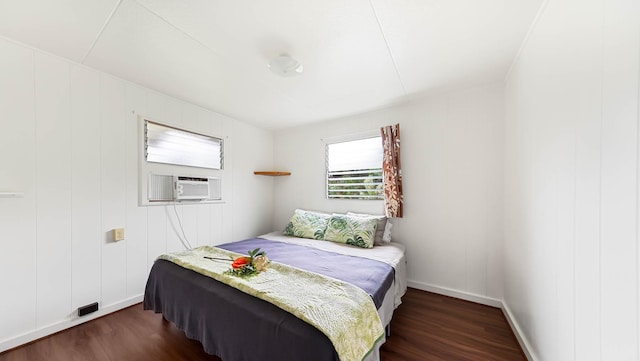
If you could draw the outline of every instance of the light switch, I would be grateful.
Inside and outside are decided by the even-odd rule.
[[[125,239],[125,233],[124,228],[118,228],[113,230],[114,240],[115,241],[120,241]]]

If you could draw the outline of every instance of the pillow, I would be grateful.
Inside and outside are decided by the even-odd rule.
[[[329,219],[327,227],[324,236],[325,240],[339,243],[343,243],[364,248],[372,248],[374,244],[374,239],[378,220],[373,218],[357,217],[348,216],[348,215],[333,214]]]
[[[379,245],[383,244],[386,242],[390,242],[390,236],[388,241],[385,241],[383,237],[385,232],[385,230],[388,220],[386,216],[382,215],[377,215],[363,214],[348,212],[347,215],[348,216],[366,218],[371,218],[376,219],[378,223],[377,222],[376,232],[374,240],[374,244]]]
[[[302,238],[307,238],[320,240],[324,239],[325,230],[330,216],[329,214],[307,211],[299,209],[296,209],[288,224],[283,232],[284,235]]]
[[[389,243],[390,241],[391,243],[391,230],[393,226],[393,225],[389,219],[386,224],[385,231],[384,229],[383,242]]]

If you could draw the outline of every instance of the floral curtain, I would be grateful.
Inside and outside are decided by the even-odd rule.
[[[398,123],[394,125],[382,127],[381,132],[384,153],[383,162],[383,172],[385,203],[385,213],[387,217],[403,218],[403,202],[404,204],[402,189],[402,174],[400,156],[400,127]]]

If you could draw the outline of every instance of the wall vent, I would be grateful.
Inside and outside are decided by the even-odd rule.
[[[212,200],[220,200],[222,199],[221,186],[221,179],[219,178],[208,178],[209,182],[209,199]]]
[[[148,181],[148,199],[150,202],[169,201],[173,201],[173,183],[174,181],[173,176],[169,175],[150,174]]]
[[[84,306],[78,308],[77,312],[79,317],[81,317],[91,313],[96,312],[99,308],[98,302],[94,302],[94,303]]]

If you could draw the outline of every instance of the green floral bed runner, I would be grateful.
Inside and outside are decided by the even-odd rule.
[[[164,259],[224,283],[241,291],[269,302],[292,314],[317,328],[327,336],[333,344],[341,361],[361,361],[371,353],[384,336],[384,330],[372,299],[365,291],[349,283],[275,262],[271,263],[268,270],[248,278],[242,278],[224,274],[230,267],[231,261],[218,261],[205,258],[234,258],[242,255],[214,247],[204,246],[192,250],[162,255],[158,259]]]

